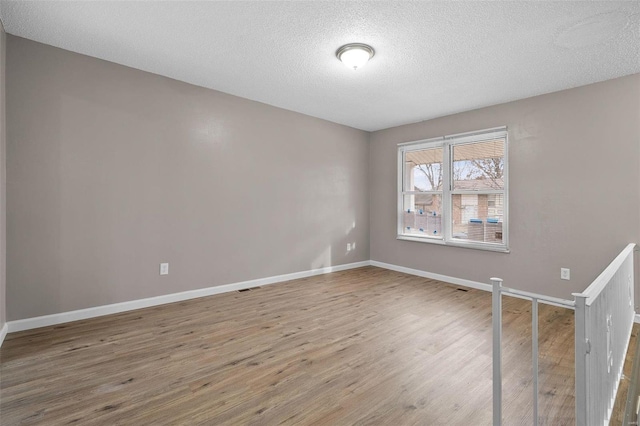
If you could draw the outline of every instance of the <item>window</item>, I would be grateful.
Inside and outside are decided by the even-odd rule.
[[[500,251],[508,251],[508,226],[507,132],[505,127],[483,131],[400,144],[398,148],[398,238],[408,240]]]

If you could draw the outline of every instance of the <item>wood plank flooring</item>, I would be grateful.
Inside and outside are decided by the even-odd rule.
[[[631,405],[629,414],[635,412],[635,407],[636,395],[629,396],[629,392],[634,392],[633,388],[637,388],[637,382],[638,378],[633,377],[634,362],[636,358],[636,352],[638,348],[638,335],[640,332],[640,324],[635,323],[632,329],[631,336],[628,349],[623,367],[623,373],[616,396],[616,398],[612,412],[610,425],[624,425],[625,417],[627,413],[627,400],[631,398]],[[632,386],[632,380],[636,380],[636,386]],[[634,415],[634,421],[636,420]]]
[[[267,425],[286,424],[309,425],[491,425],[491,293],[470,289],[463,291],[456,286],[373,267],[367,267],[272,285],[250,291],[229,293],[8,335],[0,351],[0,424],[5,425]],[[567,425],[574,423],[573,311],[540,305],[540,424]],[[504,301],[504,425],[532,424],[531,331],[530,302],[505,296]]]

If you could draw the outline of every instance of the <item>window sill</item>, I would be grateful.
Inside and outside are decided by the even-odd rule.
[[[511,253],[508,247],[504,245],[487,243],[476,243],[464,241],[445,241],[439,238],[422,237],[418,237],[406,235],[397,235],[398,240],[412,241],[415,242],[432,244],[446,246],[463,248],[490,251],[502,253]]]

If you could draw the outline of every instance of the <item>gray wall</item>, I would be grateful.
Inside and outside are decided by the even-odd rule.
[[[564,297],[583,289],[628,242],[640,242],[640,74],[629,77],[368,134],[364,132],[7,35],[7,208],[7,319],[13,320],[370,259],[485,283],[494,274],[503,277],[509,286]],[[503,125],[509,126],[511,186],[511,253],[505,254],[396,240],[396,143]],[[571,267],[572,281],[559,280],[559,267]],[[158,263],[170,262],[170,276],[158,276]],[[346,242],[357,242],[357,250],[346,253]],[[4,209],[0,185],[0,224]],[[3,321],[5,298],[1,298],[0,317]],[[0,269],[0,298],[5,283]]]
[[[369,260],[368,136],[365,132],[22,39],[7,36],[7,157],[7,245],[7,276],[8,320],[13,320],[341,264]],[[159,276],[159,262],[170,262],[170,275]],[[357,242],[356,251],[346,252],[346,242]]]
[[[571,292],[583,290],[620,251],[629,242],[640,243],[640,74],[605,82],[376,132],[370,138],[371,260],[487,283],[492,276],[502,277],[508,286],[569,299]],[[509,130],[510,198],[510,253],[506,254],[396,240],[396,193],[397,143],[493,127],[507,125]],[[571,268],[571,281],[559,280],[561,266]]]
[[[2,24],[0,21],[0,330],[5,325],[6,321],[6,222],[6,146],[5,89],[6,63],[6,35]]]

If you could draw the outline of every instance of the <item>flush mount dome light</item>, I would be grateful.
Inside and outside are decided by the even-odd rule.
[[[350,69],[356,70],[362,67],[374,56],[375,52],[371,46],[360,43],[350,43],[339,48],[336,52],[336,57]]]

